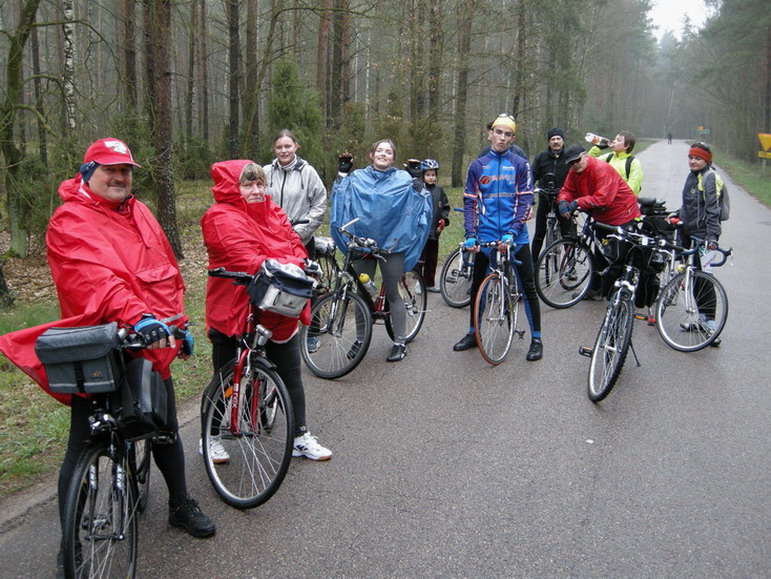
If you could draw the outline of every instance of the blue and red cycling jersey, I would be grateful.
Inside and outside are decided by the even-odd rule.
[[[477,159],[469,166],[464,194],[464,225],[466,238],[473,237],[482,243],[500,240],[506,234],[511,234],[517,244],[527,242],[527,233],[526,222],[534,200],[530,166],[527,160],[509,151],[502,153],[491,151]]]

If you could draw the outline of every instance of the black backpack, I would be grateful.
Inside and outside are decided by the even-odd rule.
[[[625,181],[628,181],[630,174],[631,164],[635,157],[630,155],[626,160],[625,171],[626,174]],[[610,153],[603,158],[608,163],[610,163],[614,153]]]

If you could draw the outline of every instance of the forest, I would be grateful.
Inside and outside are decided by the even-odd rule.
[[[134,184],[147,195],[176,252],[181,255],[175,202],[177,186],[185,180],[206,180],[211,162],[227,158],[251,158],[264,163],[270,162],[272,137],[279,128],[292,128],[303,145],[299,153],[316,167],[327,183],[335,176],[336,154],[348,149],[363,165],[369,142],[388,136],[397,142],[400,158],[430,156],[441,161],[443,178],[459,186],[470,158],[484,145],[485,125],[503,111],[517,117],[517,142],[532,156],[544,147],[547,128],[564,127],[570,143],[581,141],[586,131],[612,136],[624,128],[642,137],[700,139],[737,158],[757,162],[757,132],[771,132],[771,15],[767,0],[706,0],[711,15],[699,30],[686,20],[657,41],[649,16],[649,0],[0,0],[0,215],[4,256],[23,257],[41,241],[46,222],[58,203],[57,184],[75,173],[90,141],[111,135],[126,141],[143,167]],[[0,296],[8,295],[0,259]]]

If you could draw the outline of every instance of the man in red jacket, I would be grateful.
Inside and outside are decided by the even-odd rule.
[[[559,214],[565,219],[576,209],[590,213],[596,221],[608,225],[629,227],[641,215],[636,196],[629,186],[612,166],[605,162],[589,156],[581,145],[572,145],[565,151],[565,161],[569,168],[568,175],[558,197]],[[592,286],[585,299],[595,300],[600,299],[606,294],[615,280],[607,275],[603,281],[598,274],[607,268],[608,263],[599,247],[595,247],[595,274],[592,280]],[[598,238],[604,236],[598,233]]]
[[[214,535],[215,526],[188,494],[185,477],[185,465],[182,443],[177,433],[178,427],[170,365],[177,356],[186,357],[192,352],[192,337],[188,334],[178,343],[163,320],[173,319],[176,326],[185,327],[183,296],[185,287],[174,254],[160,225],[147,207],[131,195],[133,169],[138,166],[125,143],[112,137],[94,142],[88,149],[81,170],[74,178],[61,183],[58,193],[64,203],[52,214],[47,233],[48,261],[57,291],[63,317],[80,316],[94,324],[116,322],[122,326],[131,326],[144,337],[147,347],[143,352],[163,379],[168,395],[170,444],[153,444],[153,456],[169,488],[169,523],[183,528],[196,538]],[[59,496],[64,498],[78,456],[89,434],[89,403],[85,397],[71,396],[72,415],[67,450],[59,475]]]

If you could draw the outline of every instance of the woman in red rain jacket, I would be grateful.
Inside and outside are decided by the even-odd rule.
[[[212,188],[215,203],[202,218],[201,227],[209,258],[209,269],[224,267],[228,270],[256,273],[265,259],[272,258],[280,262],[303,266],[308,255],[299,237],[292,228],[283,210],[265,193],[266,177],[263,168],[250,160],[232,160],[213,164],[211,171],[214,184]],[[289,392],[295,415],[295,435],[293,456],[301,456],[315,460],[326,460],[332,457],[332,452],[321,446],[309,432],[306,425],[304,389],[301,376],[298,320],[271,312],[261,311],[259,322],[274,334],[266,346],[267,357],[274,363]],[[249,299],[244,286],[234,286],[229,279],[210,277],[207,284],[206,315],[207,332],[213,346],[213,363],[215,372],[234,361],[237,347],[237,336],[242,332],[249,308]],[[227,461],[228,457],[215,437],[210,450],[216,460]],[[306,324],[311,321],[308,304],[299,319]]]

